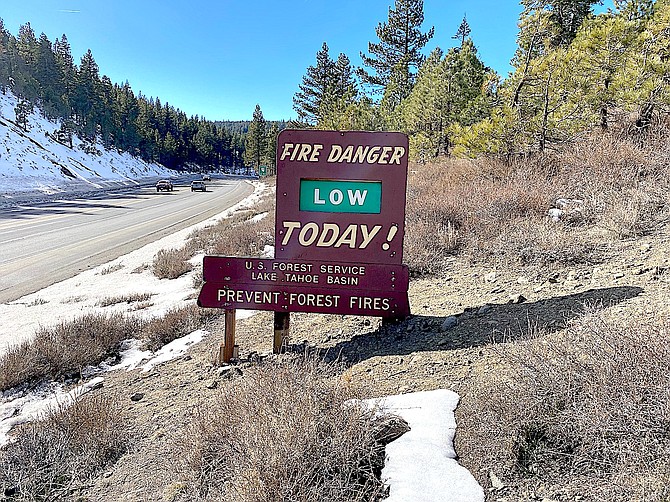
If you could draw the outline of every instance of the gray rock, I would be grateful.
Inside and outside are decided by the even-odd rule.
[[[458,320],[456,316],[450,316],[446,318],[445,319],[440,326],[440,330],[444,332],[449,330],[456,326],[458,324]]]
[[[212,380],[207,381],[205,385],[206,388],[209,389],[213,389],[217,388],[218,384],[218,381],[214,379],[210,379]]]
[[[136,402],[137,402],[143,399],[144,398],[144,394],[139,392],[135,392],[137,393],[133,393],[130,397],[131,401]]]
[[[224,366],[218,369],[218,376],[227,379],[231,379],[237,376],[241,376],[243,373],[240,367],[234,366]]]
[[[484,315],[491,311],[492,307],[489,305],[484,305],[480,307],[477,312],[478,315]]]

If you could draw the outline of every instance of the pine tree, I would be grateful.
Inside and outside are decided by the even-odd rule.
[[[276,174],[276,160],[277,140],[280,130],[277,122],[272,122],[266,136],[266,146],[264,156],[264,162],[268,167],[267,175]]]
[[[51,43],[43,32],[39,39],[34,75],[40,86],[40,98],[42,102],[43,111],[49,116],[54,117],[62,115],[66,110],[63,98],[65,93],[60,76],[60,72],[53,52]]]
[[[339,128],[330,124],[340,116],[346,114],[348,109],[355,104],[358,98],[358,89],[349,58],[345,54],[340,53],[337,60],[334,64],[333,71],[333,80],[328,87],[319,107],[319,115],[317,123],[317,127],[331,128]]]
[[[492,104],[490,97],[485,94],[487,80],[491,72],[480,60],[473,42],[468,37],[460,48],[451,48],[443,58],[440,49],[433,51],[419,72],[416,84],[411,94],[402,105],[404,129],[410,134],[410,139],[423,159],[449,154],[452,142],[449,131],[453,125],[468,126],[488,116]]]
[[[576,36],[578,30],[584,21],[592,12],[592,4],[601,4],[602,0],[521,0],[524,9],[522,16],[531,14],[537,12],[545,14],[554,29],[554,33],[551,42],[553,47],[564,47],[569,45]]]
[[[27,123],[28,116],[33,110],[33,105],[28,101],[22,98],[17,104],[14,109],[16,122],[24,131],[28,131],[28,121]]]
[[[17,39],[17,47],[19,56],[29,68],[33,68],[37,60],[38,44],[35,34],[29,22],[20,26]]]
[[[434,35],[434,27],[424,33],[420,30],[424,20],[423,5],[423,0],[395,0],[395,9],[389,9],[388,23],[380,23],[375,30],[380,43],[368,43],[368,50],[371,55],[360,54],[364,66],[370,69],[370,72],[362,68],[358,68],[358,73],[363,83],[385,88],[393,77],[396,82],[406,82],[406,88],[399,90],[401,96],[406,97],[409,93],[414,82],[416,72],[426,58],[420,51]],[[397,75],[400,71],[405,75]]]
[[[471,30],[468,23],[465,15],[456,33],[452,38],[455,39],[460,39],[460,45],[462,46],[465,42],[465,40],[470,36]]]
[[[9,49],[10,33],[5,29],[4,22],[0,17],[0,89],[5,95],[7,84],[8,86],[11,73],[11,63]]]
[[[249,167],[253,166],[257,172],[266,151],[266,122],[263,116],[260,106],[257,104],[253,113],[253,117],[248,130],[245,140],[245,152],[244,157],[247,175],[249,172]]]
[[[303,77],[302,82],[299,86],[300,91],[293,97],[293,108],[297,112],[299,120],[308,124],[313,125],[317,123],[321,116],[321,107],[335,81],[335,64],[329,55],[329,49],[325,41],[316,55],[316,65],[308,67],[306,73]]]
[[[624,18],[629,21],[639,21],[648,20],[653,16],[654,10],[655,0],[613,0],[615,7]]]
[[[82,58],[76,77],[76,86],[74,90],[73,105],[78,123],[81,128],[83,133],[91,138],[95,136],[98,116],[101,106],[101,95],[100,90],[101,84],[99,74],[99,68],[93,57],[90,48]]]

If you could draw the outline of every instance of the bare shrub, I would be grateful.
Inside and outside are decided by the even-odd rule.
[[[122,295],[104,298],[98,301],[97,305],[101,307],[106,307],[122,303],[126,303],[143,302],[149,300],[154,295],[151,293],[132,293],[130,294]]]
[[[51,328],[40,328],[33,339],[12,347],[0,356],[0,389],[5,390],[23,383],[31,383],[48,378],[53,380],[77,375],[85,366],[97,364],[116,352],[121,341],[135,336],[137,330],[141,329],[141,321],[118,314],[108,315],[92,314],[80,317],[68,322],[63,322]]]
[[[114,264],[116,265],[111,265],[107,266],[100,271],[99,274],[102,275],[107,275],[122,269],[124,268],[124,264]]]
[[[210,243],[208,250],[209,253],[230,256],[259,256],[267,245],[274,244],[274,212],[272,216],[268,216],[256,223],[252,223],[246,222],[231,226],[226,227],[227,231],[221,234],[219,238]]]
[[[300,502],[375,501],[382,497],[384,487],[378,476],[383,465],[384,453],[375,438],[376,433],[372,413],[348,401],[357,395],[335,372],[332,367],[311,360],[295,360],[276,365],[264,365],[248,370],[243,377],[235,380],[221,394],[215,404],[208,408],[200,408],[183,444],[183,455],[190,478],[188,500],[212,500],[250,502],[289,500]]]
[[[19,429],[12,442],[0,450],[0,482],[6,494],[13,493],[11,500],[22,501],[49,500],[74,500],[77,491],[103,468],[118,458],[126,449],[129,443],[129,433],[119,405],[114,399],[96,394],[82,396],[71,402],[65,402],[46,412],[42,418]]]
[[[153,260],[152,269],[154,275],[160,279],[175,279],[191,271],[193,267],[189,261],[192,256],[191,251],[184,247],[179,249],[166,249],[158,251]]]
[[[520,489],[541,484],[562,486],[575,494],[595,500],[660,500],[668,494],[670,399],[670,375],[667,370],[670,363],[670,325],[644,324],[639,323],[626,325],[605,320],[601,315],[592,314],[563,334],[539,336],[522,344],[507,345],[502,351],[512,369],[508,378],[491,380],[464,396],[459,411],[458,449],[469,454],[462,459],[483,485],[488,485],[489,472]],[[655,477],[659,483],[649,483]]]
[[[204,326],[210,320],[219,315],[218,309],[207,309],[198,307],[196,304],[191,304],[185,307],[179,307],[169,310],[164,316],[148,321],[142,330],[142,337],[145,341],[145,345],[151,350],[155,350],[170,342]]]
[[[267,195],[251,210],[237,212],[230,217],[220,220],[215,224],[195,231],[189,235],[186,247],[194,254],[200,250],[208,254],[218,254],[230,256],[259,256],[267,245],[274,244],[274,226],[275,222],[274,203],[274,197]]]

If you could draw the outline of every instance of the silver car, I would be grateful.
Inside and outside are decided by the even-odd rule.
[[[205,192],[206,190],[206,186],[204,182],[200,180],[195,180],[191,182],[191,191],[197,191],[197,190]]]

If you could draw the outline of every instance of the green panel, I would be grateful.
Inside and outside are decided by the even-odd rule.
[[[329,212],[338,213],[355,213],[378,214],[381,210],[381,181],[365,181],[325,180],[300,179],[300,202],[299,206],[301,211]]]

